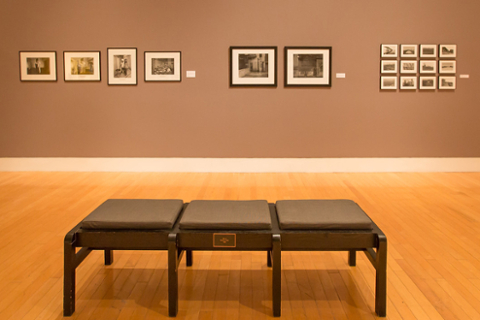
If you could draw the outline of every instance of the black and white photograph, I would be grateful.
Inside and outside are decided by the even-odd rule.
[[[108,68],[108,85],[137,85],[137,48],[107,48]]]
[[[435,44],[421,44],[420,47],[420,58],[436,58],[437,56],[437,45]]]
[[[410,90],[417,89],[417,77],[415,76],[410,77],[406,76],[402,77],[400,77],[400,89],[406,90]]]
[[[400,73],[405,74],[416,74],[417,72],[417,61],[411,60],[401,60],[400,63]]]
[[[399,79],[395,76],[383,76],[381,77],[380,78],[380,88],[383,90],[395,90],[398,88],[397,79]]]
[[[145,51],[145,81],[181,81],[181,52],[157,52]]]
[[[230,47],[230,86],[277,86],[277,47]]]
[[[452,76],[440,76],[438,82],[439,80],[439,89],[443,89],[452,90],[456,89],[456,77]]]
[[[381,57],[384,58],[397,58],[398,56],[398,45],[396,44],[382,44],[381,47]]]
[[[418,45],[414,44],[402,44],[401,46],[400,53],[401,51],[400,56],[402,58],[417,58],[418,54],[417,49],[418,49]]]
[[[457,50],[457,46],[453,44],[440,44],[439,47],[439,57],[442,58],[456,58]]]
[[[396,74],[398,70],[398,61],[396,60],[381,60],[381,73],[385,73],[385,74],[389,73],[393,73]]]
[[[436,76],[422,76],[420,77],[419,78],[419,89],[426,90],[435,90],[436,88],[436,80],[437,80]]]
[[[20,81],[57,81],[56,64],[56,51],[19,51],[20,61]]]
[[[444,74],[449,74],[456,73],[456,61],[448,60],[440,60],[439,63],[439,73]]]
[[[64,81],[100,81],[101,79],[100,72],[101,74],[100,63],[100,51],[64,51]]]
[[[435,74],[437,69],[437,62],[434,60],[420,60],[419,63],[419,68],[420,68],[419,72],[422,73]]]
[[[331,47],[285,47],[285,86],[331,86],[331,64],[332,60],[331,55]]]

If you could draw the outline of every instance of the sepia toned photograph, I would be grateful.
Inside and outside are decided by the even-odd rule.
[[[418,46],[415,44],[402,44],[401,47],[401,52],[400,56],[403,58],[416,58],[418,54],[417,51]]]
[[[64,51],[64,81],[101,81],[100,72],[100,51],[92,51],[88,52],[80,51],[73,52],[69,51]]]
[[[285,47],[285,86],[331,86],[331,47]]]
[[[137,85],[137,48],[107,48],[108,72],[108,85]]]
[[[436,79],[438,79],[434,76],[427,76],[425,77],[423,76],[419,78],[419,89],[426,90],[432,90],[436,89]]]
[[[436,58],[437,56],[437,45],[433,44],[421,44],[420,47],[420,58]]]
[[[277,86],[277,47],[230,47],[230,86]]]
[[[394,60],[381,60],[381,73],[395,73],[396,75],[398,68],[398,61]]]
[[[436,69],[437,64],[435,60],[421,60],[419,61],[420,69],[420,73],[431,73],[435,75],[437,67]]]
[[[439,47],[439,57],[442,58],[456,58],[457,50],[457,46],[453,44],[440,44]]]
[[[181,81],[181,52],[145,52],[145,81]]]
[[[386,90],[395,90],[398,88],[397,81],[397,77],[387,76],[382,76],[380,79],[381,86],[380,87],[381,89]]]
[[[238,63],[239,67],[238,72],[238,77],[243,78],[268,78],[269,73],[268,64],[268,53],[259,53],[255,54],[238,54]]]
[[[417,77],[400,77],[400,89],[410,90],[417,89]]]
[[[439,73],[443,74],[450,73],[456,73],[456,61],[447,60],[445,61],[440,60],[439,63]]]
[[[439,89],[444,89],[451,90],[456,89],[456,77],[439,76]]]
[[[56,51],[46,51],[48,52],[39,51],[35,52],[31,51],[22,51],[19,53],[20,59],[20,81],[56,81]]]
[[[400,73],[408,73],[413,74],[417,73],[417,61],[403,60],[401,60],[400,63]]]
[[[384,58],[397,58],[398,56],[398,45],[396,44],[382,44],[381,47],[381,57]]]

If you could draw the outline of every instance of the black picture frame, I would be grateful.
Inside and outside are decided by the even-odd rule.
[[[111,47],[107,49],[107,79],[108,85],[138,85],[138,69],[137,48],[131,47]],[[120,63],[115,56],[123,56],[125,55],[132,55],[135,57],[130,57],[130,61],[124,62],[126,66],[126,68],[121,66],[115,66]],[[121,77],[121,73],[125,73],[125,77]],[[127,70],[130,69],[130,72]],[[127,75],[130,74],[130,77]]]
[[[63,51],[63,58],[64,80],[66,82],[101,82],[101,51],[88,51],[77,50],[73,51]],[[72,55],[76,55],[80,58],[94,59],[90,67],[93,68],[93,73],[89,74],[84,74],[82,75],[80,71],[76,74],[70,73],[70,74],[66,71],[75,67],[66,59],[73,58]]]
[[[57,58],[56,51],[34,50],[29,51],[19,51],[19,61],[20,81],[25,82],[57,82]],[[43,59],[37,64],[33,65],[30,59]],[[48,61],[48,68],[44,63]],[[48,73],[44,72],[48,69]]]
[[[286,46],[284,49],[285,69],[284,83],[285,87],[331,87],[332,83],[332,46]]]
[[[277,87],[277,46],[230,46],[230,87]]]
[[[182,78],[181,59],[181,51],[144,51],[144,75],[145,73],[144,82],[181,82]],[[171,69],[172,73],[167,72],[158,74],[153,74],[153,59],[169,59],[174,61],[169,63],[173,64],[166,67]]]

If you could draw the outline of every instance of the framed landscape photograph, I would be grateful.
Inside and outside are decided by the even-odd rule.
[[[444,76],[440,76],[439,79],[439,89],[443,89],[452,90],[456,89],[456,77]]]
[[[436,58],[437,56],[437,45],[433,44],[421,44],[420,47],[420,58]]]
[[[416,74],[417,72],[417,61],[409,60],[401,60],[400,63],[400,73],[404,73]]]
[[[285,47],[285,86],[331,86],[331,79],[332,47]]]
[[[19,51],[20,65],[20,81],[57,81],[56,60],[56,51]]]
[[[417,50],[418,48],[419,47],[415,44],[403,44],[402,43],[400,52],[401,52],[400,56],[403,58],[417,58],[418,54]]]
[[[181,81],[181,52],[149,52],[145,51],[145,81]]]
[[[453,44],[440,44],[439,47],[439,57],[442,58],[456,58],[457,50],[457,46]]]
[[[398,69],[398,61],[396,60],[381,60],[381,73],[392,73],[396,74]]]
[[[268,86],[277,87],[277,47],[232,47],[230,49],[230,86]]]
[[[456,73],[456,61],[452,60],[440,60],[439,63],[439,73],[443,74],[450,73]]]
[[[101,81],[100,56],[100,51],[64,51],[64,81]]]
[[[403,77],[400,77],[400,89],[405,90],[412,90],[417,89],[417,78],[416,76],[410,77],[411,76],[407,76]]]
[[[419,79],[419,89],[426,90],[435,90],[436,88],[436,83],[437,77],[435,76],[421,76]]]
[[[397,58],[398,56],[398,45],[396,44],[382,44],[381,47],[381,57],[384,58]]]
[[[421,60],[419,61],[420,73],[424,73],[435,74],[437,69],[437,62],[434,60]]]
[[[137,85],[137,48],[107,48],[108,74],[108,85]]]
[[[380,88],[383,90],[396,90],[398,87],[397,81],[397,77],[395,76],[382,76],[380,79]]]

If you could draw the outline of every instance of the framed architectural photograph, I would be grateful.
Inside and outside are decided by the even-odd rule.
[[[439,73],[442,74],[449,74],[456,73],[456,61],[452,60],[440,60],[439,63]]]
[[[436,60],[420,60],[419,63],[419,68],[420,68],[419,72],[422,73],[435,74],[437,69],[437,64]]]
[[[400,77],[400,89],[405,90],[412,90],[417,89],[417,77],[415,76],[402,76],[404,77]]]
[[[436,76],[421,76],[419,79],[419,89],[426,90],[435,90],[436,88],[436,80],[437,80]]]
[[[19,51],[20,65],[20,81],[57,81],[56,60],[56,51]]]
[[[407,60],[401,60],[400,63],[400,73],[406,74],[407,73],[412,74],[416,74],[417,72],[417,61]]]
[[[420,47],[420,58],[436,58],[437,56],[437,45],[433,44],[421,44]]]
[[[381,47],[381,57],[384,58],[397,58],[398,56],[398,45],[396,44],[382,44]]]
[[[232,47],[230,49],[230,86],[268,86],[277,87],[277,47]]]
[[[452,90],[456,89],[456,77],[446,76],[440,76],[439,79],[439,89],[443,89]]]
[[[332,47],[285,47],[285,86],[331,86],[331,79]]]
[[[145,51],[145,81],[181,81],[181,52],[149,52]]]
[[[439,47],[439,57],[442,58],[456,58],[457,50],[457,46],[453,44],[440,44]]]
[[[417,58],[418,54],[417,50],[418,46],[415,44],[403,44],[402,43],[400,53],[401,51],[400,57],[403,58]]]
[[[137,85],[137,48],[107,48],[108,74],[108,85]]]
[[[398,61],[396,60],[381,60],[381,73],[392,73],[396,74],[398,69]]]
[[[397,77],[395,76],[381,76],[380,81],[380,88],[383,90],[396,90],[398,87],[397,81]]]
[[[64,51],[64,81],[101,81],[100,56],[100,51]]]

